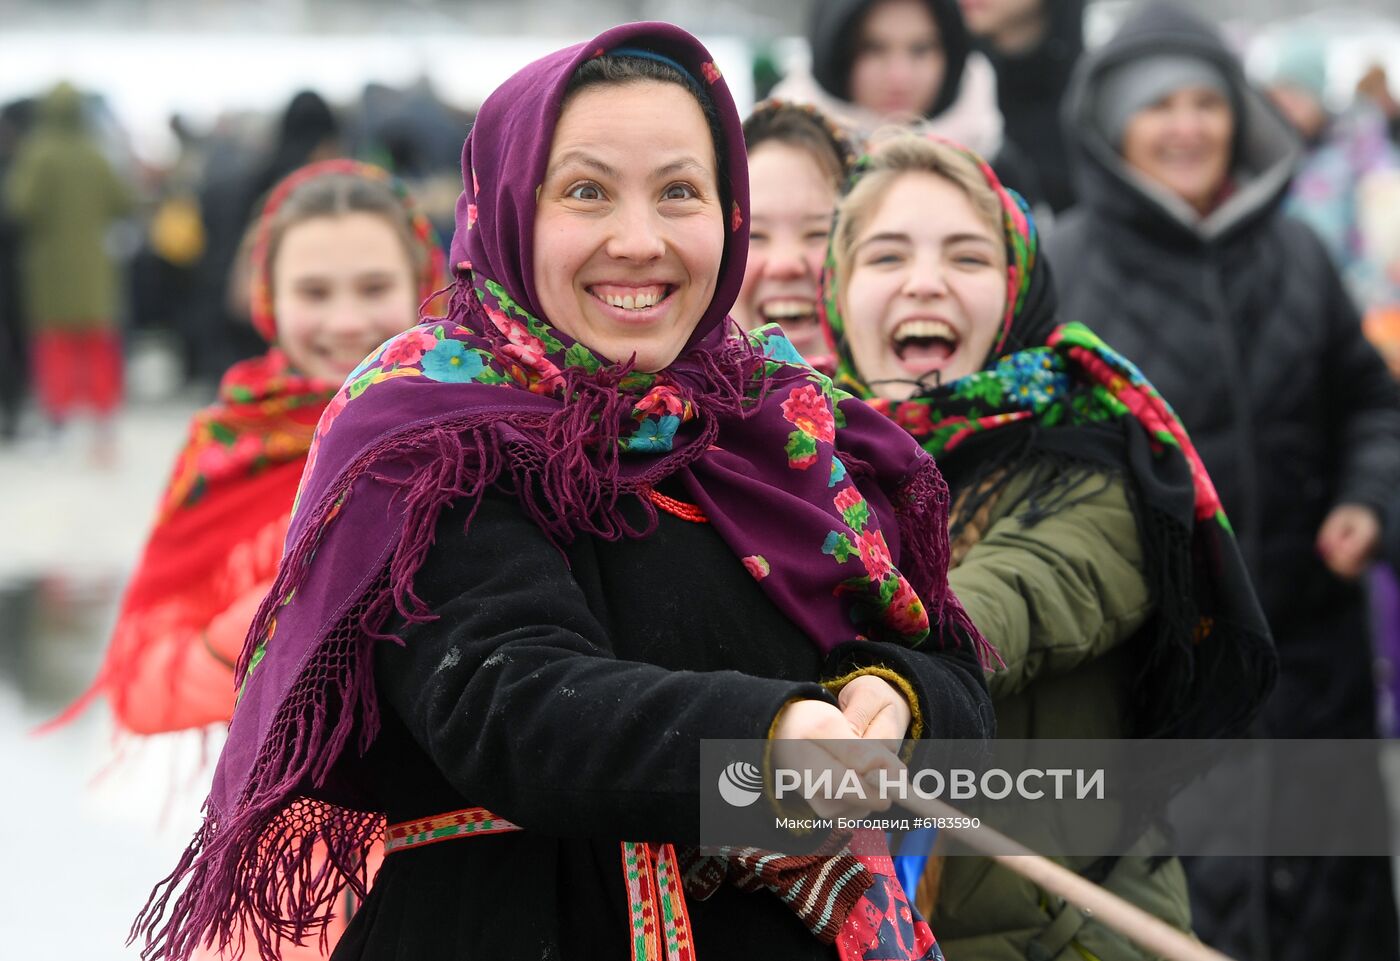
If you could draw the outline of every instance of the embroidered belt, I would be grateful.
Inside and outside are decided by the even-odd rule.
[[[621,842],[622,867],[628,896],[631,954],[633,961],[695,961],[694,945],[676,852],[671,843]],[[522,830],[519,826],[479,806],[389,825],[386,831],[385,855],[423,847],[444,841]]]
[[[469,808],[432,817],[389,825],[386,831],[385,850],[386,854],[417,848],[461,837],[502,833],[520,830],[518,826],[482,808]]]

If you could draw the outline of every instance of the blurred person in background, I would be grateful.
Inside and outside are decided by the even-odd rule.
[[[0,442],[13,440],[17,435],[30,378],[29,366],[30,352],[22,290],[20,266],[20,227],[10,218],[4,204],[0,202]],[[0,110],[0,185],[4,184],[19,146],[31,126],[34,104],[32,100],[25,99],[6,103]]]
[[[1392,141],[1400,147],[1400,102],[1392,92],[1386,68],[1380,63],[1370,65],[1358,81],[1356,89],[1358,96],[1368,98],[1385,116]]]
[[[121,731],[146,736],[228,722],[235,702],[234,668],[251,624],[276,571],[315,424],[345,378],[379,343],[418,322],[420,304],[445,283],[444,259],[432,229],[405,190],[378,167],[336,159],[296,171],[272,192],[254,228],[251,298],[254,328],[272,345],[261,356],[238,363],[224,375],[216,403],[195,414],[163,498],[158,519],[126,590],[102,669],[90,690],[52,725],[65,724],[99,695],[107,697]],[[295,956],[319,957],[322,953],[310,946]]]
[[[340,122],[331,106],[316,91],[304,90],[294,95],[282,114],[278,127],[278,135],[272,150],[251,176],[246,189],[250,213],[255,212],[274,186],[293,171],[305,165],[339,156],[343,151]]]
[[[1328,54],[1326,38],[1302,26],[1282,34],[1271,67],[1261,78],[1267,94],[1304,140],[1304,152],[1284,210],[1309,224],[1328,248],[1364,318],[1363,329],[1385,357],[1399,349],[1386,316],[1400,309],[1400,258],[1366,228],[1373,222],[1400,224],[1400,191],[1380,189],[1400,179],[1400,149],[1390,138],[1389,119],[1376,100],[1361,93],[1343,110],[1336,113],[1327,106]],[[1400,553],[1400,498],[1392,498],[1382,555],[1389,563],[1375,564],[1367,575],[1379,673],[1387,681],[1382,690],[1382,718],[1387,730],[1394,731],[1400,667],[1400,589],[1393,570]]]
[[[950,585],[1004,663],[987,676],[998,719],[998,738],[1218,738],[1240,733],[1261,708],[1277,668],[1266,625],[1213,486],[1179,422],[1137,370],[1082,325],[1059,324],[1054,281],[1038,247],[1038,233],[1022,199],[1003,189],[984,160],[953,146],[903,134],[875,146],[840,205],[823,292],[824,316],[838,346],[837,382],[910,432],[940,464],[952,496]],[[961,856],[930,858],[918,887],[918,901],[949,961],[1084,961],[1143,961],[1147,955],[1114,932],[999,864]],[[1176,858],[1088,856],[1062,859],[1066,866],[1179,929],[1191,930],[1186,878]],[[1104,827],[1152,847],[1163,842],[1158,829],[1122,821]]]
[[[1280,211],[1302,151],[1296,136],[1263,95],[1246,84],[1239,63],[1216,29],[1179,6],[1159,2],[1134,10],[1109,42],[1082,59],[1067,97],[1066,119],[1080,202],[1057,226],[1048,254],[1062,284],[1063,314],[1093,327],[1116,349],[1135,359],[1181,416],[1221,494],[1275,637],[1280,659],[1279,683],[1261,715],[1260,733],[1275,738],[1375,738],[1377,710],[1362,575],[1381,543],[1382,515],[1400,481],[1400,392],[1361,329],[1360,318],[1324,245],[1310,228]],[[1237,956],[1272,960],[1394,958],[1399,950],[1389,857],[1201,859],[1189,864],[1196,929],[1205,940]],[[1308,775],[1284,768],[1271,776],[1270,797],[1286,792],[1291,779]],[[1378,770],[1357,771],[1355,791],[1382,791]]]
[[[1331,252],[1353,297],[1362,311],[1400,303],[1400,277],[1391,278],[1378,252],[1367,248],[1362,222],[1367,179],[1375,174],[1400,171],[1400,150],[1390,141],[1386,117],[1371,99],[1358,96],[1342,113],[1329,110],[1326,96],[1328,80],[1326,39],[1301,27],[1283,37],[1271,70],[1262,78],[1267,94],[1302,137],[1305,148],[1284,210],[1310,225]],[[1400,209],[1391,209],[1388,216],[1400,219]]]
[[[1061,104],[1075,65],[1084,51],[1084,0],[958,0],[965,24],[996,72],[997,102],[1005,123],[1005,136],[1029,167],[1035,194],[1057,214],[1069,208],[1075,200],[1064,131],[1060,120]]]
[[[205,233],[197,198],[198,186],[204,174],[205,145],[179,114],[169,117],[169,128],[180,148],[176,160],[168,169],[155,172],[151,179],[155,205],[144,240],[131,265],[131,312],[133,328],[161,333],[168,338],[179,359],[183,381],[193,377],[207,336],[201,325],[202,313],[192,307],[198,276],[198,266],[205,250]]]
[[[995,77],[985,57],[974,52],[955,0],[816,0],[811,10],[808,37],[811,55],[810,73],[792,72],[772,91],[775,98],[814,105],[861,140],[886,125],[912,125],[960,142],[990,157],[1002,147],[1002,120],[996,105]]]
[[[252,617],[274,574],[313,427],[332,395],[363,357],[386,339],[417,322],[419,303],[444,283],[443,257],[430,227],[405,189],[379,168],[349,160],[331,160],[297,170],[273,192],[253,227],[250,300],[254,328],[270,346],[258,357],[235,364],[223,377],[217,403],[196,414],[168,485],[158,521],[131,582],[102,672],[88,697],[105,694],[122,728],[143,735],[227,721],[232,709],[232,669]]]
[[[33,131],[22,142],[4,179],[4,206],[18,233],[24,306],[32,344],[33,383],[41,409],[56,434],[82,406],[91,407],[98,421],[92,456],[97,463],[108,463],[115,455],[112,419],[121,401],[123,361],[118,312],[120,293],[119,267],[107,250],[107,233],[116,221],[133,211],[133,191],[118,176],[98,148],[85,123],[82,95],[73,86],[62,82],[43,99]]]
[[[732,311],[733,318],[746,330],[777,322],[793,346],[811,364],[825,370],[831,369],[829,350],[818,319],[819,288],[833,211],[855,160],[855,148],[848,134],[813,106],[771,100],[759,105],[743,125],[748,158],[751,202],[750,240],[744,281]]]
[[[422,210],[442,236],[450,236],[454,225],[455,203],[460,189],[459,174],[461,141],[470,125],[470,115],[443,103],[427,78],[422,78],[403,90],[373,82],[366,85],[361,95],[353,140],[354,155],[385,167],[410,186]]]
[[[313,91],[300,91],[292,99],[280,117],[273,146],[262,158],[250,160],[251,167],[235,166],[232,170],[212,168],[200,192],[199,201],[206,242],[199,270],[199,307],[204,313],[202,331],[208,345],[200,373],[215,377],[234,362],[261,353],[263,341],[249,323],[247,266],[239,261],[240,245],[269,190],[288,173],[304,165],[341,155],[340,122],[326,101]]]

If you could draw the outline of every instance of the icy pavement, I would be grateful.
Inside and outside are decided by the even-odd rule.
[[[0,753],[6,771],[0,803],[6,850],[0,875],[0,942],[5,956],[40,961],[132,961],[138,953],[124,944],[129,924],[155,882],[171,869],[195,825],[208,773],[200,767],[198,735],[156,739],[129,749],[119,763],[104,705],[98,704],[72,726],[41,738],[30,731],[77,695],[92,677],[115,614],[116,599],[140,549],[166,475],[194,403],[141,406],[126,412],[117,426],[115,462],[99,469],[91,460],[91,433],[80,429],[56,442],[34,438],[0,449]]]

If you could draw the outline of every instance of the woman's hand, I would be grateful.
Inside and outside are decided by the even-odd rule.
[[[1359,576],[1372,559],[1379,545],[1381,530],[1380,519],[1372,508],[1357,504],[1342,504],[1332,509],[1319,530],[1316,542],[1316,549],[1329,569],[1338,577],[1349,580]]]
[[[862,739],[901,741],[907,735],[912,719],[911,707],[903,693],[883,678],[873,675],[862,675],[852,680],[840,689],[838,696],[838,704],[842,714]]]
[[[861,780],[861,792],[848,791],[841,797],[816,796],[803,798],[819,817],[857,816],[889,809],[890,802],[879,797],[881,770],[896,778],[906,767],[896,754],[879,741],[863,739],[860,733],[840,708],[820,700],[806,699],[791,702],[780,711],[773,730],[773,764],[775,768],[803,772],[804,777],[819,778],[824,771],[829,771],[834,794],[838,794],[848,771],[855,771]]]

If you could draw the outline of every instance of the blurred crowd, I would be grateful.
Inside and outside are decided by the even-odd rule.
[[[1073,597],[1049,616],[1025,615],[1028,653],[988,681],[1004,735],[1127,737],[1139,732],[1103,707],[1144,694],[1111,652],[1146,623],[1132,614],[1193,577],[1160,561],[1201,533],[1152,529],[1154,501],[1195,485],[1195,517],[1241,556],[1238,581],[1214,571],[1216,590],[1258,601],[1279,657],[1279,685],[1265,705],[1272,668],[1256,670],[1255,733],[1281,738],[1393,736],[1400,691],[1400,556],[1400,84],[1379,60],[1341,90],[1334,36],[1307,21],[1258,25],[1244,43],[1168,2],[1133,9],[1105,44],[1085,44],[1085,0],[814,0],[804,52],[777,70],[766,52],[752,66],[761,101],[744,125],[752,193],[748,263],[732,316],[746,329],[779,323],[796,353],[907,430],[954,478],[953,588],[960,596]],[[403,89],[370,83],[355,104],[334,104],[304,89],[274,118],[230,114],[205,131],[172,116],[179,158],[160,169],[132,155],[101,93],[62,83],[0,108],[0,441],[45,442],[83,415],[95,420],[93,462],[108,464],[133,341],[158,340],[177,358],[177,384],[220,400],[196,417],[101,678],[125,726],[144,734],[226,720],[230,673],[277,570],[288,514],[320,411],[391,377],[358,362],[373,345],[408,326],[442,283],[446,245],[477,222],[477,185],[458,166],[473,114],[422,84]],[[1400,952],[1389,860],[1297,858],[1178,865],[1100,858],[1081,872],[1163,918],[1249,959],[1390,957]],[[906,188],[921,212],[888,231],[907,245],[929,223],[967,214],[959,242],[995,223],[994,256],[962,269],[986,268],[987,342],[922,314],[908,328],[879,313],[881,287],[850,247],[866,218],[893,217],[887,198]],[[970,877],[930,866],[919,900],[954,957],[1034,957],[1141,958],[1018,882]],[[1070,414],[1018,399],[1050,383],[1017,364],[1085,364],[1086,350],[1142,393],[1106,405],[1099,420],[1142,418],[1142,397],[1168,401],[1150,445],[1107,453],[1082,438],[1036,448]],[[992,562],[995,499],[1018,470],[1036,490],[1027,503],[1121,525],[1109,540],[1083,545],[1073,523],[1053,548],[1090,569],[1075,590],[1061,568],[1017,592],[996,578],[1029,562],[1019,541],[1001,567]],[[397,292],[392,312],[368,306],[336,358],[296,324],[332,326],[307,306],[321,248],[352,259],[316,226],[355,215],[382,261],[363,265],[354,297],[377,277]],[[206,691],[167,716],[132,722],[111,685],[138,677],[162,645],[209,655]],[[389,349],[414,376],[457,384],[483,363],[458,343],[418,331]],[[1038,429],[962,474],[945,434],[1036,418]],[[1051,470],[1112,460],[1110,508]],[[1167,433],[1185,424],[1178,478],[1149,467]],[[517,322],[502,353],[525,365],[545,343]],[[233,556],[248,562],[227,594],[189,589],[198,568],[224,587]],[[1014,652],[1011,618],[992,631],[969,599],[979,629]],[[959,382],[981,400],[1006,397],[1007,409],[960,407]],[[1055,317],[1093,328],[1075,354]],[[304,262],[305,285],[274,288],[274,273]],[[937,174],[942,194],[909,188],[909,171]],[[1102,557],[1122,541],[1138,551],[1115,572]],[[961,298],[962,275],[916,296]],[[1203,615],[1193,644],[1227,626]],[[156,673],[184,671],[167,650]],[[136,710],[164,710],[158,699],[136,696]],[[176,632],[168,593],[184,604]]]
[[[471,114],[442,101],[425,81],[403,89],[370,82],[356,104],[332,105],[311,89],[295,93],[279,117],[232,111],[199,131],[178,114],[169,118],[179,155],[166,167],[136,155],[100,91],[80,91],[66,82],[0,107],[0,170],[5,200],[0,209],[0,365],[0,438],[56,434],[75,416],[96,416],[96,461],[111,459],[110,422],[124,392],[123,362],[133,341],[150,336],[177,359],[176,382],[208,395],[228,366],[265,348],[249,322],[246,257],[250,225],[271,187],[296,168],[323,159],[354,156],[385,166],[411,185],[430,217],[448,237],[458,188],[460,149]]]

